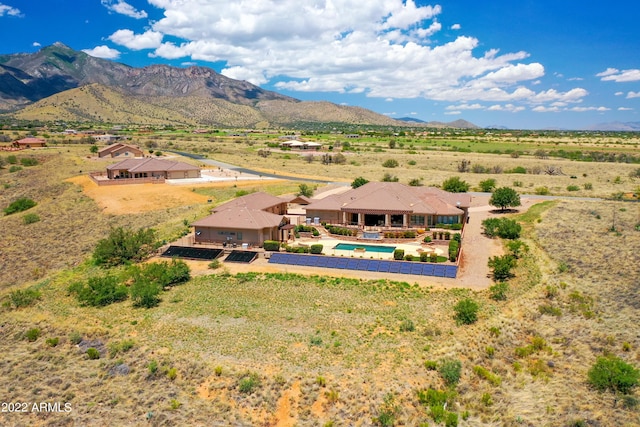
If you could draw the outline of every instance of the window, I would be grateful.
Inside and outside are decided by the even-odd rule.
[[[411,225],[414,226],[424,226],[425,224],[425,217],[422,215],[411,215],[410,220]]]

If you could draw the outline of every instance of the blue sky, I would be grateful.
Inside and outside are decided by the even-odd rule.
[[[23,0],[0,0],[0,53],[30,53],[57,41],[90,54],[138,67],[158,62],[177,66],[204,65],[224,74],[303,100],[326,100],[340,104],[360,106],[397,118],[404,117],[444,121],[466,119],[480,126],[500,125],[512,128],[551,128],[582,129],[598,123],[640,121],[640,25],[640,2],[632,1],[606,3],[534,0],[451,0],[436,2],[401,0],[71,0],[50,0],[43,2]]]

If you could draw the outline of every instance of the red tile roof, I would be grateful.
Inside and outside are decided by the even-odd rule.
[[[260,230],[265,228],[276,227],[282,223],[283,216],[260,210],[247,208],[246,206],[235,206],[219,210],[208,216],[191,224],[193,226],[221,228],[227,228],[251,230]]]
[[[143,159],[127,159],[109,166],[108,165],[107,170],[126,170],[132,173],[138,173],[164,171],[177,171],[200,170],[200,168],[183,162],[152,158],[147,158]]]

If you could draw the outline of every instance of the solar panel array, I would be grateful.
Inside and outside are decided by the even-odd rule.
[[[173,257],[190,259],[205,260],[212,260],[218,257],[223,252],[222,249],[206,248],[200,248],[177,246],[172,245],[168,249],[163,252],[161,256],[166,257]]]
[[[308,255],[284,253],[272,253],[268,263],[318,267],[375,272],[394,273],[452,278],[456,278],[457,272],[457,266],[453,265],[447,265],[418,262],[361,259],[315,255]]]
[[[257,252],[249,251],[233,250],[225,259],[224,261],[227,262],[250,263],[255,260],[258,254]]]

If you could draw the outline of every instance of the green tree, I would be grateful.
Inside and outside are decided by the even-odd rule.
[[[360,176],[360,177],[355,178],[353,182],[351,183],[351,187],[355,189],[368,183],[369,181],[363,177]]]
[[[299,190],[297,194],[299,196],[312,197],[314,193],[314,191],[313,187],[305,183],[301,183],[300,185],[299,183]]]
[[[138,274],[134,276],[133,281],[130,287],[130,293],[134,306],[140,307],[151,308],[157,306],[160,300],[159,295],[161,291],[161,288],[158,283],[154,281],[149,277],[145,276],[142,274]]]
[[[490,178],[480,182],[479,185],[482,192],[491,192],[496,186],[496,180],[492,178]]]
[[[452,177],[445,180],[442,185],[442,189],[449,192],[456,193],[460,193],[469,191],[470,186],[468,183],[462,180],[458,176]]]
[[[458,324],[474,324],[477,320],[477,315],[479,308],[478,304],[474,300],[470,298],[466,298],[459,301],[454,307],[454,311],[455,313],[454,318]]]
[[[127,263],[131,261],[141,261],[150,255],[158,246],[155,229],[140,229],[136,232],[122,227],[111,229],[111,231],[108,237],[99,241],[94,251],[93,256],[96,264],[109,267]]]
[[[508,207],[515,207],[521,205],[520,198],[518,194],[514,189],[507,187],[502,187],[495,190],[494,191],[488,203],[493,206],[498,207],[503,211]]]
[[[512,270],[516,265],[516,259],[511,255],[504,255],[500,256],[495,256],[489,259],[488,266],[493,269],[492,274],[494,281],[499,282],[505,281],[514,276]]]
[[[615,356],[598,357],[595,363],[588,372],[588,382],[599,391],[610,391],[614,393],[628,394],[637,384],[640,377],[640,373],[636,368]]]
[[[126,287],[118,283],[118,279],[113,275],[109,274],[104,276],[98,276],[90,277],[85,285],[80,282],[69,285],[69,292],[77,294],[77,298],[82,305],[86,305],[98,307],[103,306],[126,299],[128,293]]]
[[[90,152],[94,154],[98,153],[99,149],[97,145],[95,144],[91,144],[90,148]]]

